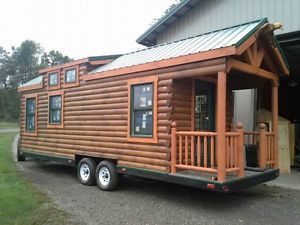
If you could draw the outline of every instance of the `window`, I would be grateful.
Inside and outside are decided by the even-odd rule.
[[[128,134],[128,140],[135,142],[144,142],[157,143],[157,77],[151,76],[152,77],[133,79],[128,81],[128,97],[129,101]]]
[[[50,92],[48,96],[49,109],[48,116],[48,126],[46,127],[52,128],[50,127],[57,128],[62,128],[63,126],[63,91],[53,91],[55,92]]]
[[[150,83],[149,84],[145,84],[133,85],[132,88],[132,101],[133,103],[131,115],[131,134],[132,136],[137,135],[152,136],[153,134],[153,85],[154,84]]]
[[[50,73],[48,76],[49,81],[48,84],[50,86],[57,86],[58,84],[58,73]]]
[[[36,117],[35,113],[36,111],[36,98],[27,98],[26,101],[26,131],[29,132],[35,132],[36,128],[36,121],[35,123]]]
[[[78,68],[79,67],[71,67],[73,68],[68,68],[64,70],[64,87],[70,87],[77,86],[79,85]]]
[[[48,90],[59,89],[60,87],[60,72],[59,70],[57,71],[52,71],[47,74],[48,84]]]
[[[58,96],[50,96],[50,119],[49,123],[52,124],[61,124],[61,118],[62,100],[62,96],[60,95],[56,95]]]
[[[25,95],[25,135],[31,135],[36,136],[37,134],[37,94],[28,94],[30,95]]]
[[[74,69],[68,69],[70,70],[66,70],[65,79],[65,83],[72,83],[76,82],[76,70]]]

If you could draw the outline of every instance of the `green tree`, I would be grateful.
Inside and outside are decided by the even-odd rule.
[[[12,53],[8,52],[0,46],[0,121],[14,121],[18,120],[19,114],[20,102],[20,98],[17,89],[20,85],[38,76],[39,75],[38,70],[44,67],[52,66],[70,61],[72,60],[69,57],[64,55],[58,51],[53,50],[48,53],[43,51],[43,50],[39,44],[31,40],[26,40],[21,43],[20,47],[12,48]]]
[[[72,60],[72,59],[67,56],[64,56],[61,52],[53,50],[52,50],[48,53],[46,52],[42,55],[41,60],[41,66],[54,66],[68,62]]]

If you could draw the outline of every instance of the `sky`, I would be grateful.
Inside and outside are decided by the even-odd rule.
[[[124,53],[134,51],[142,48],[142,46],[137,44],[135,40],[147,29],[154,18],[160,18],[163,13],[175,0],[1,0],[0,25],[0,46],[4,47],[6,50],[10,50],[11,46],[19,46],[21,42],[27,39],[35,41],[41,45],[45,51],[57,50],[70,57],[76,59],[92,56]]]

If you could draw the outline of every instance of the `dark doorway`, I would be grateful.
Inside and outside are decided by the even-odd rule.
[[[195,130],[198,131],[214,131],[215,129],[215,84],[209,82],[197,80],[195,82]]]

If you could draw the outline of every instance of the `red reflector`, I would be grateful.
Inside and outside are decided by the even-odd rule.
[[[215,189],[215,185],[213,184],[207,184],[207,188],[211,189]]]

